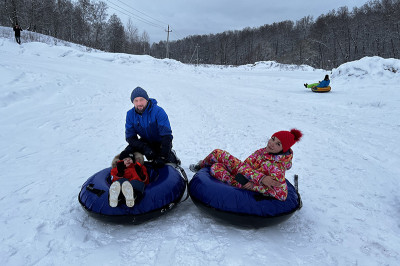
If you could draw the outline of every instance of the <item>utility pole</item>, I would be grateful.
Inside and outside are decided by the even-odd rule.
[[[199,61],[199,46],[200,45],[196,44],[195,49],[193,53],[189,62],[190,65],[195,54],[197,55],[196,60],[197,63],[195,64],[198,65]]]
[[[199,48],[198,50],[199,46],[197,43],[196,47],[197,53],[197,66],[199,63],[199,58],[198,53],[199,55]]]
[[[166,58],[169,58],[169,33],[173,31],[171,30],[170,29],[168,24],[168,30],[166,31],[167,33],[167,39],[166,54]]]

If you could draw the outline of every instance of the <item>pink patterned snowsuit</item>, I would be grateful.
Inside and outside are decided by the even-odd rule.
[[[287,185],[285,181],[285,171],[291,169],[292,163],[293,153],[291,149],[286,154],[271,154],[265,151],[265,147],[256,151],[243,162],[241,161],[224,150],[216,149],[205,158],[200,164],[201,167],[211,167],[211,175],[217,179],[236,187],[242,187],[234,178],[236,174],[241,173],[254,184],[252,190],[275,198],[282,201],[286,200],[287,194]],[[281,185],[272,189],[269,189],[260,183],[260,179],[264,176],[271,176],[281,183]]]

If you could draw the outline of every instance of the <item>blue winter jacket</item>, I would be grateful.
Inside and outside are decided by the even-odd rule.
[[[316,87],[322,88],[325,87],[329,86],[330,82],[330,80],[322,80]]]
[[[161,142],[163,136],[171,136],[172,141],[172,132],[167,114],[166,113],[163,108],[159,107],[155,99],[150,98],[147,106],[143,114],[137,114],[134,108],[133,108],[127,112],[125,128],[125,136],[128,143],[131,137],[139,135],[144,141],[149,142]]]

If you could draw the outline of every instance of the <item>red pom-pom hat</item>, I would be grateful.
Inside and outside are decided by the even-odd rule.
[[[279,139],[282,145],[283,151],[284,152],[288,151],[292,145],[299,141],[303,135],[301,131],[297,129],[292,129],[289,131],[280,131],[273,134],[272,137],[275,137]]]

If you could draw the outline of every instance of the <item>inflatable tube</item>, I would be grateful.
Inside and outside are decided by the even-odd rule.
[[[272,225],[279,223],[289,218],[296,211],[302,207],[302,203],[300,195],[292,184],[287,179],[288,191],[288,196],[285,202],[272,198],[264,197],[259,193],[253,191],[241,189],[231,186],[216,179],[210,175],[210,168],[203,168],[193,177],[189,183],[189,194],[193,202],[203,211],[220,221],[236,225],[248,227],[256,227]]]
[[[158,169],[153,169],[150,165],[146,165],[150,178],[150,183],[146,187],[142,199],[131,208],[127,207],[122,200],[116,208],[109,207],[109,188],[111,183],[110,176],[111,168],[106,168],[90,177],[82,186],[78,199],[83,208],[90,214],[95,217],[110,222],[138,224],[161,215],[170,210],[179,203],[183,196],[187,186],[187,180],[182,168],[178,166],[166,165],[162,168]]]
[[[323,88],[316,87],[312,88],[312,91],[315,92],[329,92],[331,89],[331,87],[329,86],[325,87],[321,87]]]

